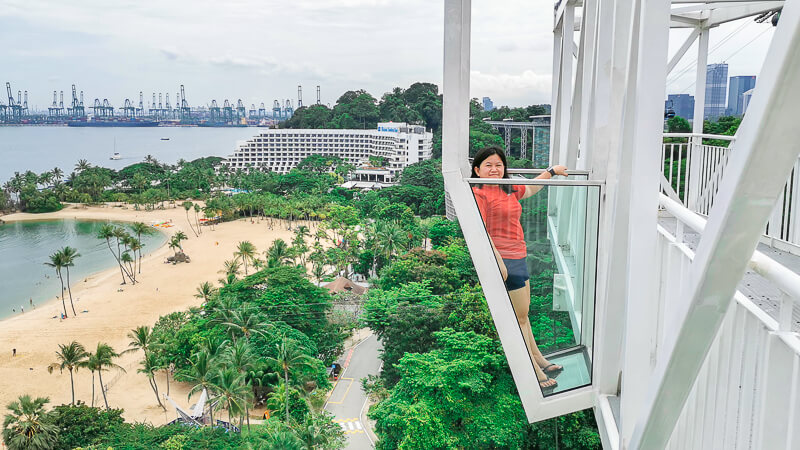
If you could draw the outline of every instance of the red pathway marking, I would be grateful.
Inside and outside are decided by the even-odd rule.
[[[354,352],[354,348],[351,348],[348,353],[348,355],[343,365],[343,369],[348,367],[351,360],[352,356]]]

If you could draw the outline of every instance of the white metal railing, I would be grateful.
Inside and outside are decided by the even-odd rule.
[[[773,319],[738,290],[697,378],[667,447],[675,449],[738,448],[793,448],[800,420],[800,337],[791,331],[791,314],[794,303],[800,303],[800,276],[759,252],[755,252],[749,266],[782,292],[779,320]],[[690,271],[695,252],[684,242],[684,232],[688,229],[702,234],[706,220],[665,195],[660,196],[660,206],[677,220],[675,233],[658,226],[660,270],[659,315],[656,349],[667,348],[665,340],[674,333],[682,320],[680,316],[686,296],[682,295],[690,282]],[[656,358],[669,356],[656,354]]]
[[[689,142],[666,142],[662,144],[663,176],[673,192],[666,192],[674,198],[679,198],[684,206],[699,214],[708,215],[712,207],[729,159],[731,149],[727,147],[702,144],[703,139],[725,140],[731,142],[735,141],[735,136],[686,133],[665,133],[664,138],[686,138]],[[800,212],[800,160],[797,161],[782,193],[777,201],[771,217],[764,232],[766,236],[800,245],[800,218],[796,217]]]

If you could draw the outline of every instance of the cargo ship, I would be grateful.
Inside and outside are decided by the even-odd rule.
[[[156,127],[159,125],[159,121],[132,119],[95,119],[93,120],[89,120],[81,121],[83,120],[68,121],[67,125],[71,127]]]

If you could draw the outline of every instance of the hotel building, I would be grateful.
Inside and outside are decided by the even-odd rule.
[[[358,182],[359,173],[370,168],[369,161],[370,157],[382,157],[386,159],[386,166],[381,168],[379,178],[374,177],[375,170],[369,171],[374,176],[364,181],[386,184],[394,183],[402,170],[408,165],[432,158],[432,133],[426,131],[425,126],[388,122],[378,124],[375,130],[336,129],[275,129],[263,130],[251,139],[239,143],[235,153],[222,162],[226,166],[233,171],[239,170],[248,171],[253,169],[284,174],[294,168],[305,158],[312,155],[328,155],[337,156],[359,168],[355,175]]]

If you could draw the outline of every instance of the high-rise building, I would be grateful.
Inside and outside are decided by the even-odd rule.
[[[740,116],[744,113],[743,98],[743,94],[755,87],[756,80],[756,76],[735,76],[729,78],[729,85],[727,109],[726,111],[727,115]]]
[[[726,98],[728,79],[728,66],[725,62],[720,64],[711,64],[707,65],[706,80],[705,96],[704,119],[715,120],[725,114],[726,106]]]
[[[693,120],[694,114],[694,109],[695,101],[694,96],[687,94],[670,94],[666,103],[667,107],[672,107],[676,115],[687,120]]]
[[[742,109],[741,113],[743,116],[746,112],[750,103],[754,89],[750,89],[742,94]]]
[[[483,97],[482,100],[483,105],[483,109],[486,111],[490,111],[494,109],[494,106],[492,100],[488,97]]]

